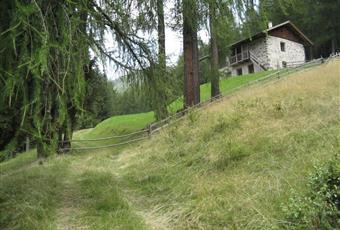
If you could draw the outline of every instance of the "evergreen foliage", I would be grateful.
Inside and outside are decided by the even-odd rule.
[[[92,128],[101,121],[113,115],[114,106],[114,102],[117,98],[116,94],[117,94],[112,83],[108,81],[106,76],[100,72],[95,60],[91,60],[89,65],[89,69],[85,76],[86,84],[86,91],[84,101],[84,112],[81,114],[79,128]]]
[[[311,56],[318,57],[322,56],[326,57],[335,52],[340,51],[340,14],[338,13],[340,10],[340,0],[330,0],[326,1],[318,0],[307,0],[303,1],[291,0],[261,0],[259,6],[261,17],[268,21],[273,21],[274,25],[290,19],[295,24],[314,42],[313,53]]]
[[[151,54],[146,42],[138,36],[129,13],[132,9],[128,3],[133,1],[96,1],[88,0],[75,2],[66,0],[60,1],[47,0],[16,1],[3,1],[0,5],[1,32],[0,43],[0,50],[2,54],[0,58],[1,90],[1,103],[9,108],[20,107],[17,117],[20,123],[11,124],[4,109],[0,111],[6,125],[13,128],[16,132],[8,135],[7,139],[12,139],[20,136],[18,133],[30,136],[37,142],[38,157],[46,157],[65,147],[69,147],[73,131],[77,124],[77,120],[83,110],[84,101],[86,92],[86,77],[90,72],[89,49],[90,47],[103,58],[108,58],[125,69],[142,68],[150,66]],[[104,43],[104,35],[107,30],[111,31],[113,38],[117,43],[119,49],[111,52],[106,50]]]
[[[73,131],[79,127],[91,127],[101,120],[113,114],[118,114],[154,110],[156,119],[162,119],[168,115],[167,105],[181,95],[178,89],[185,87],[185,107],[199,102],[199,84],[210,80],[212,84],[212,96],[219,95],[218,67],[224,66],[228,51],[228,44],[265,28],[268,21],[272,21],[277,24],[289,19],[299,26],[315,43],[314,52],[309,54],[310,57],[326,56],[340,49],[339,0],[322,1],[318,0],[297,1],[293,0],[228,0],[174,1],[171,9],[167,11],[165,5],[169,2],[161,0],[144,1],[130,0],[84,0],[80,1],[60,0],[3,0],[0,4],[0,77],[0,150],[6,149],[5,156],[9,157],[22,150],[24,141],[28,137],[37,147],[39,157],[46,157],[54,153],[59,149],[70,147]],[[93,55],[99,57],[103,63],[108,59],[128,76],[131,89],[122,94],[116,92],[106,78],[91,61]],[[183,58],[173,69],[167,66],[165,50],[165,25],[183,32],[184,46]],[[210,30],[211,44],[201,44],[196,32],[202,28]],[[116,45],[110,51],[105,44],[106,37],[110,36]],[[210,54],[210,63],[204,60],[199,64],[199,56]],[[157,39],[153,34],[157,30]]]
[[[339,156],[335,156],[333,160],[322,166],[315,167],[315,172],[310,176],[308,186],[308,191],[304,196],[296,195],[290,199],[288,204],[283,207],[284,212],[286,213],[289,229],[340,229],[340,161]]]
[[[69,1],[22,1],[3,1],[6,6],[2,8],[1,21],[7,23],[1,28],[0,47],[2,54],[0,58],[0,72],[4,84],[1,91],[1,98],[6,100],[7,105],[12,107],[12,101],[21,101],[20,116],[20,131],[25,132],[36,139],[37,143],[38,157],[45,157],[53,153],[57,148],[60,134],[64,135],[67,140],[71,138],[73,126],[77,111],[81,109],[85,86],[83,72],[83,68],[87,60],[88,47],[83,33],[80,29],[84,23],[81,19],[83,15],[82,9],[74,3]]]

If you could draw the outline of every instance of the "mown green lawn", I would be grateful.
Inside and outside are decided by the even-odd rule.
[[[147,125],[155,121],[154,114],[153,112],[149,112],[145,113],[133,114],[126,115],[114,116],[105,120],[96,126],[94,129],[90,130],[82,135],[82,138],[99,137],[103,137],[133,132],[147,127]],[[273,72],[274,71],[265,71],[252,74],[246,75],[239,77],[232,77],[220,80],[220,89],[222,94],[225,94],[234,89],[255,80],[265,76]],[[207,101],[210,97],[211,84],[208,83],[201,85],[200,97],[201,95],[201,101]],[[169,110],[174,113],[183,107],[183,98],[179,98],[173,102],[169,105]]]

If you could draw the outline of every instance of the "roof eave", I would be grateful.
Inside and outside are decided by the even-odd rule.
[[[267,29],[256,34],[250,37],[236,42],[228,46],[228,47],[232,47],[236,45],[238,45],[245,42],[250,42],[261,37],[263,36],[261,35],[268,35],[269,32],[285,25],[291,25],[298,33],[300,35],[307,45],[305,46],[312,46],[314,45],[312,41],[296,26],[290,21],[289,20],[282,23]]]
[[[287,21],[302,37],[307,43],[309,43],[310,46],[313,46],[314,44],[299,28],[293,23],[289,21]]]

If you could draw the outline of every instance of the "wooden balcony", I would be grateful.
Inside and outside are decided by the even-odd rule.
[[[249,51],[246,51],[242,52],[230,57],[230,65],[234,65],[242,62],[247,61],[250,59],[250,55]]]

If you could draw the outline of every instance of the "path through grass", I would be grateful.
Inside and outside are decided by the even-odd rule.
[[[146,141],[118,148],[83,152],[74,152],[73,155],[52,157],[41,165],[35,161],[34,151],[0,164],[0,229],[180,229],[285,229],[282,207],[293,193],[304,194],[307,176],[313,169],[313,165],[327,161],[338,151],[339,136],[340,80],[340,62],[334,62],[298,74],[273,84],[245,89],[228,99],[217,103],[199,112],[193,111],[182,121],[172,126]],[[105,134],[99,131],[92,137],[90,129],[78,133],[80,139],[88,136],[93,138]],[[109,122],[102,126],[103,131],[113,125]]]

